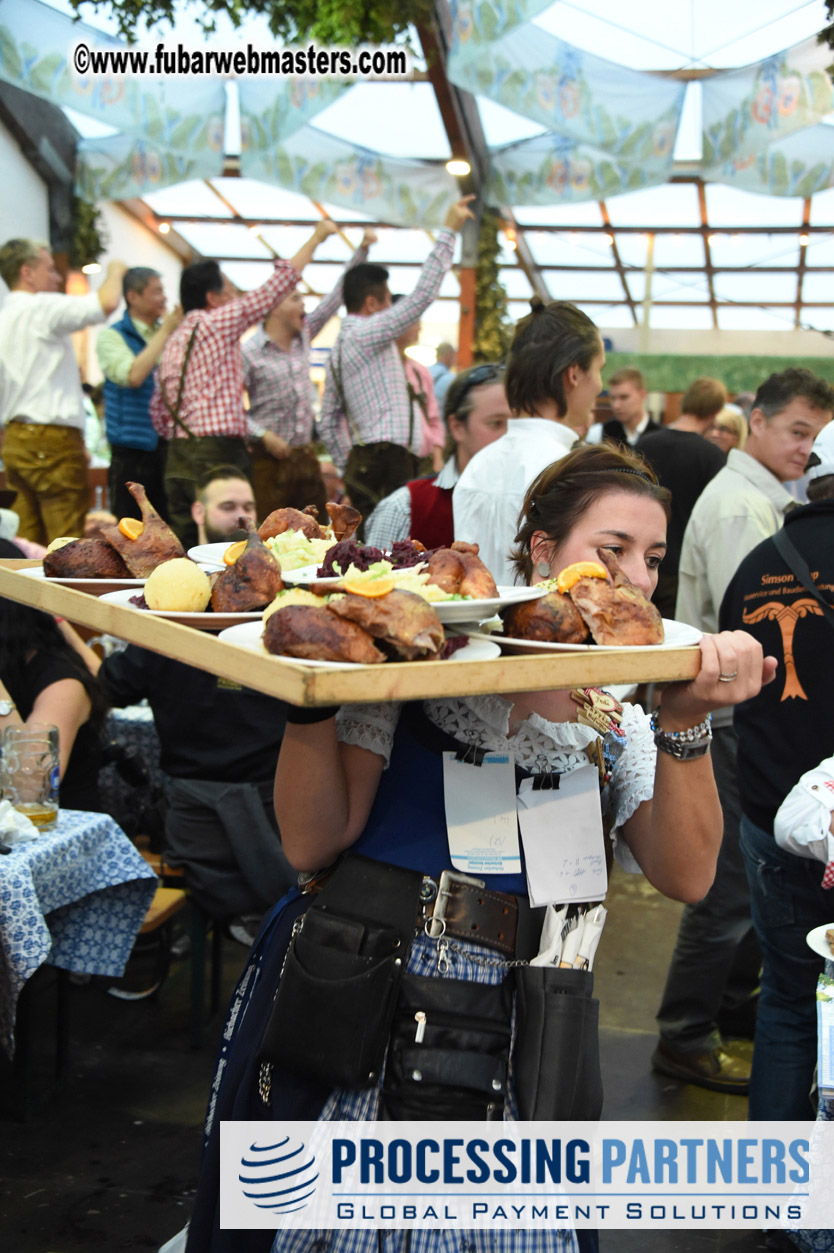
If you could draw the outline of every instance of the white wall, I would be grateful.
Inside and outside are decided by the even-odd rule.
[[[0,221],[0,244],[12,238],[23,236],[38,239],[48,240],[49,226],[48,192],[45,184],[23,155],[17,142],[8,130],[0,123]],[[5,294],[6,286],[0,279],[0,293]]]
[[[650,329],[647,343],[644,348],[641,327],[607,330],[601,326],[600,332],[612,341],[614,350],[620,352],[644,352],[660,354],[771,356],[795,357],[802,356],[832,357],[834,345],[830,339],[818,332],[797,330],[775,331],[679,330]]]
[[[111,260],[120,260],[129,266],[145,266],[155,269],[161,274],[170,309],[178,302],[180,277],[183,266],[175,254],[161,242],[160,238],[117,204],[108,203],[99,205],[103,229],[108,241],[105,253],[101,256],[102,271],[100,275],[91,276],[90,285],[94,291],[102,280],[107,263]],[[86,380],[94,384],[100,382],[102,378],[95,353],[95,342],[98,331],[93,328],[84,334],[86,342],[83,352],[83,373]],[[109,321],[118,320],[124,313],[123,303]]]

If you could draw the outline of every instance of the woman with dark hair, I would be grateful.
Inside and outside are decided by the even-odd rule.
[[[100,739],[106,703],[96,681],[50,615],[4,598],[0,598],[0,730],[29,723],[44,723],[58,727],[61,781],[59,792],[60,805],[65,808],[98,811],[100,807],[97,782],[102,757]]]
[[[617,725],[590,726],[569,691],[545,691],[322,709],[290,708],[276,773],[275,803],[286,856],[314,885],[306,895],[290,892],[263,925],[230,1011],[209,1120],[207,1148],[187,1248],[196,1253],[267,1253],[263,1232],[220,1231],[216,1221],[220,1119],[482,1119],[491,1117],[598,1118],[602,1092],[594,1047],[566,1051],[578,1074],[548,1074],[549,1052],[531,1066],[529,1055],[508,1041],[514,977],[538,954],[543,912],[529,906],[528,881],[544,901],[566,899],[546,890],[523,845],[509,863],[466,884],[454,873],[446,813],[449,786],[477,798],[485,771],[467,763],[494,752],[516,765],[507,782],[523,807],[535,775],[569,775],[597,756],[602,816],[581,838],[583,856],[611,852],[627,870],[641,870],[656,889],[677,900],[699,900],[710,884],[723,828],[709,755],[711,709],[751,698],[776,666],[745,632],[704,637],[698,678],[664,688],[655,716],[597,693]],[[527,493],[518,537],[517,568],[532,584],[556,575],[567,565],[612,551],[630,580],[650,596],[665,549],[668,494],[636,455],[607,446],[578,449],[541,473]],[[357,930],[370,938],[396,892],[404,894],[408,926],[399,951],[404,972],[386,1055],[361,1082],[344,1082],[364,1026],[385,1018],[373,998],[360,1004],[361,979],[344,979],[346,961],[374,962],[356,942]],[[286,1226],[276,1235],[272,1253],[375,1252],[379,1233],[369,1228],[329,1232],[297,1231]],[[450,1253],[461,1248],[491,1249],[496,1232],[386,1232],[389,1253]],[[594,1233],[550,1230],[501,1232],[503,1253],[574,1253],[595,1248]],[[579,1094],[580,1105],[555,1114],[525,1105],[531,1087]],[[496,1035],[506,1031],[497,1071],[481,1064],[494,1058],[489,1046],[472,1042],[487,1003]],[[554,789],[546,857],[556,863],[560,836],[570,832]],[[325,996],[283,977],[306,963],[322,978]],[[316,949],[315,935],[324,936],[342,914],[343,948]],[[459,750],[468,783],[447,769]],[[289,987],[297,996],[293,1013],[281,1014]],[[431,1008],[419,1020],[426,1003],[442,1007],[438,1027]]]
[[[365,524],[366,543],[389,551],[394,542],[411,538],[421,541],[427,548],[450,547],[454,539],[452,503],[453,491],[461,473],[479,451],[505,434],[510,417],[503,383],[504,369],[503,364],[485,363],[460,372],[447,389],[444,416],[448,434],[445,451],[447,459],[439,473],[432,477],[414,479],[379,502]]]
[[[601,371],[606,357],[597,326],[581,311],[568,302],[543,303],[537,296],[531,301],[532,312],[518,323],[508,356],[505,384],[508,402],[513,418],[504,437],[471,459],[454,490],[453,501],[455,539],[480,544],[480,556],[499,585],[511,584],[513,575],[509,554],[525,492],[538,473],[569,451],[588,432],[594,400],[602,389]]]

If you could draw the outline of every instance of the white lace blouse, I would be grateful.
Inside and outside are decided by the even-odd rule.
[[[508,732],[512,703],[498,695],[425,701],[424,708],[431,722],[463,743],[474,743],[490,751],[512,751],[517,765],[534,772],[540,769],[543,756],[554,770],[564,773],[589,763],[585,749],[598,735],[592,728],[578,723],[554,723],[534,713],[527,717],[510,736]],[[647,715],[640,708],[627,703],[623,705],[622,727],[627,737],[627,745],[602,796],[603,811],[613,818],[612,838],[616,860],[626,871],[639,872],[640,867],[617,832],[643,802],[653,797],[656,750]],[[397,703],[344,705],[337,716],[338,740],[367,749],[383,758],[387,767],[402,705]]]

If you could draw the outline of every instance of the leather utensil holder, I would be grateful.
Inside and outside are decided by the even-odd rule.
[[[547,1121],[565,1120],[596,1121],[600,1117],[603,1097],[599,1055],[599,1001],[593,997],[593,975],[590,971],[526,965],[513,968],[516,997],[516,1036],[513,1055],[513,1071],[520,1116],[524,1120]]]

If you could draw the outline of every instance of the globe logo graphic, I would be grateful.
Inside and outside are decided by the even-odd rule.
[[[244,1196],[258,1208],[269,1210],[277,1214],[289,1214],[304,1209],[314,1193],[318,1174],[315,1155],[302,1143],[293,1145],[288,1137],[266,1145],[253,1142],[241,1159],[239,1178]]]

